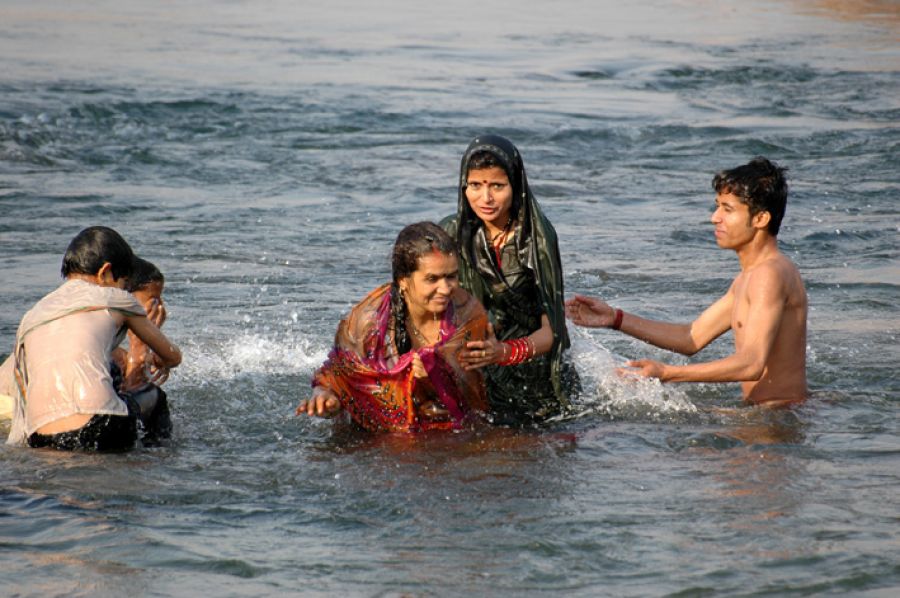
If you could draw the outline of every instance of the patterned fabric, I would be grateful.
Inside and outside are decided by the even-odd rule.
[[[419,347],[399,356],[394,338],[391,308],[391,285],[387,284],[372,291],[339,325],[334,346],[327,361],[313,376],[312,384],[327,389],[338,397],[344,409],[356,423],[365,429],[376,432],[409,432],[433,429],[455,429],[466,425],[487,408],[481,373],[465,371],[458,362],[458,354],[468,341],[485,339],[487,321],[486,314],[481,305],[462,289],[456,289],[440,324],[439,340],[433,346]],[[429,377],[417,380],[413,375],[412,360],[418,354]]]

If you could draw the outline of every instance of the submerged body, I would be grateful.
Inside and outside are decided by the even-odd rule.
[[[148,346],[167,367],[178,366],[182,353],[159,330],[136,299],[124,289],[133,268],[135,257],[131,249],[118,233],[106,227],[90,227],[80,232],[70,243],[63,260],[62,274],[67,279],[61,286],[41,299],[21,320],[12,357],[15,383],[12,423],[7,443],[62,449],[119,450],[131,448],[137,438],[139,419],[147,430],[168,434],[170,425],[165,395],[157,390],[138,395],[122,393],[113,380],[113,352],[129,330]]]
[[[410,351],[403,353],[398,349],[396,335],[389,323],[391,287],[387,284],[374,290],[340,323],[328,361],[314,374],[313,385],[334,395],[354,422],[365,429],[377,432],[398,432],[458,428],[471,421],[486,409],[483,383],[479,373],[464,371],[455,355],[469,339],[484,337],[487,321],[483,309],[469,294],[458,287],[453,293],[443,316],[435,343],[428,345],[416,340]],[[416,377],[416,360],[424,369],[425,376]]]
[[[359,427],[376,432],[405,432],[435,429],[459,428],[479,418],[486,409],[483,377],[480,372],[466,369],[459,356],[468,342],[485,339],[488,318],[480,303],[458,286],[458,261],[452,239],[435,223],[421,222],[406,227],[400,232],[394,245],[392,260],[393,282],[377,288],[352,309],[348,317],[341,321],[329,359],[313,376],[313,396],[298,406],[297,415],[330,416],[343,410]]]
[[[676,324],[647,319],[615,309],[599,299],[577,296],[566,303],[567,315],[578,325],[613,328],[662,348],[692,356],[728,330],[734,331],[734,352],[723,359],[685,365],[671,365],[648,359],[632,360],[626,373],[659,379],[664,382],[740,382],[744,399],[749,403],[776,406],[802,402],[808,395],[806,374],[807,296],[798,268],[778,249],[777,235],[787,198],[787,188],[782,169],[763,158],[757,158],[748,164],[716,175],[713,183],[716,190],[716,208],[710,218],[719,247],[736,251],[742,272],[735,278],[726,294],[708,308],[691,324]]]
[[[543,213],[529,186],[522,158],[513,144],[500,136],[484,135],[475,139],[466,150],[461,163],[457,213],[441,223],[455,240],[460,254],[460,284],[482,302],[489,313],[496,339],[470,344],[463,357],[469,367],[484,369],[493,422],[520,426],[539,423],[564,411],[578,387],[577,373],[565,357],[569,342],[565,321],[562,268],[555,229]]]

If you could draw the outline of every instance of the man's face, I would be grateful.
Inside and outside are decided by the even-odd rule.
[[[716,198],[716,207],[709,220],[715,225],[715,235],[717,243],[721,248],[736,249],[750,242],[755,234],[756,229],[752,225],[753,219],[750,214],[749,207],[745,204],[735,195],[731,193],[719,193]]]

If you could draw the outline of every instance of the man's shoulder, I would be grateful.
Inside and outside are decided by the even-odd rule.
[[[751,269],[743,273],[735,280],[735,284],[743,277],[743,293],[748,294],[760,293],[787,296],[804,292],[802,280],[797,266],[786,256],[780,252],[770,258],[758,264]]]
[[[755,271],[760,273],[761,277],[773,277],[785,281],[790,281],[800,276],[799,269],[790,258],[778,251],[774,256],[758,265]]]

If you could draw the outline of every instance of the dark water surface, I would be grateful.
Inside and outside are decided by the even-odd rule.
[[[0,5],[0,346],[10,347],[22,313],[56,285],[65,244],[85,225],[112,225],[167,274],[170,335],[185,348],[185,362],[168,383],[177,429],[171,445],[119,455],[62,454],[0,446],[0,593],[13,596],[504,595],[644,596],[833,595],[895,596],[900,589],[900,442],[898,438],[900,163],[900,13],[896,2],[762,1],[525,2],[381,3],[200,0],[192,3],[7,1]],[[487,129],[507,135],[522,149],[534,189],[559,233],[568,292],[590,292],[645,316],[688,320],[726,290],[739,265],[732,254],[717,249],[709,223],[712,173],[763,153],[790,168],[792,192],[780,243],[804,274],[810,299],[808,362],[813,399],[792,413],[764,414],[740,407],[737,385],[626,385],[611,373],[625,358],[666,355],[612,332],[573,330],[575,359],[587,386],[576,417],[539,432],[497,431],[369,439],[291,415],[329,348],[337,321],[355,301],[389,276],[388,251],[401,225],[453,212],[459,156],[472,136]],[[730,334],[699,355],[705,360],[728,354]]]

